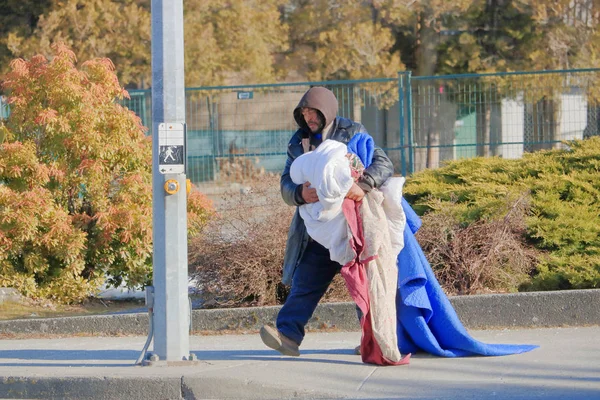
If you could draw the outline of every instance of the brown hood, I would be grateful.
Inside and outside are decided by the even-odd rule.
[[[310,131],[301,113],[301,108],[306,107],[316,109],[322,114],[325,119],[325,123],[324,126],[326,127],[336,118],[338,110],[338,102],[334,94],[328,89],[324,87],[311,87],[304,95],[294,110],[294,117],[299,127],[308,132]]]

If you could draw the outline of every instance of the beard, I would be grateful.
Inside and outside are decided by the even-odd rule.
[[[321,132],[324,128],[324,123],[323,119],[320,118],[316,121],[312,121],[309,123],[307,123],[308,128],[312,131],[311,132],[316,134],[317,133]]]

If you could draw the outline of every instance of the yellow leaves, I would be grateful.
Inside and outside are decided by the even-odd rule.
[[[49,178],[49,172],[46,166],[38,163],[35,145],[33,142],[29,141],[24,143],[19,142],[5,143],[0,145],[0,179],[4,178],[9,180],[4,184],[15,188],[22,187],[29,187],[34,184],[42,184],[47,182]]]
[[[23,263],[25,271],[29,273],[35,274],[43,272],[48,269],[48,265],[45,258],[38,253],[30,252],[23,255]]]
[[[10,140],[11,136],[12,137],[11,133],[1,121],[0,123],[0,146],[6,140]]]
[[[83,270],[85,266],[83,262],[69,264],[70,268],[62,271],[59,276],[38,290],[40,296],[53,299],[58,302],[70,304],[82,302],[92,295],[97,292],[99,282],[89,281],[81,277],[80,274]]]
[[[55,52],[55,56],[67,63],[73,64],[78,60],[74,52],[63,42],[57,42],[51,45],[51,49]]]
[[[76,170],[80,174],[99,174],[103,172],[104,166],[108,163],[104,160],[99,160],[87,158],[83,158],[80,163]]]
[[[0,287],[12,287],[16,289],[25,296],[32,298],[39,297],[39,295],[36,282],[33,275],[15,272],[10,264],[4,261],[0,261]]]
[[[472,46],[477,44],[475,37],[472,34],[468,33],[462,33],[459,37],[459,43],[463,46]]]
[[[126,83],[135,83],[139,85],[144,81],[150,82],[150,16],[148,8],[139,7],[134,0],[117,1],[107,0],[87,0],[85,7],[79,7],[81,0],[65,0],[61,6],[57,3],[41,17],[33,35],[26,37],[10,36],[10,45],[14,55],[29,56],[34,52],[49,54],[60,53],[66,65],[76,63],[76,57],[83,60],[98,57],[110,57],[119,68],[119,73]],[[66,43],[69,47],[58,47],[52,44],[60,41]]]
[[[527,2],[533,11],[532,16],[535,21],[540,24],[546,24],[555,19],[564,19],[571,14],[582,11],[581,8],[586,7],[577,1],[573,2],[573,0],[555,0],[551,2],[547,2],[542,0],[529,0]],[[576,11],[576,7],[580,9]]]
[[[50,178],[54,179],[59,183],[63,181],[65,177],[65,172],[59,168],[55,162],[46,165],[47,167],[48,177],[50,180]]]
[[[11,165],[6,172],[6,176],[11,177],[17,178],[21,177],[21,174],[22,170],[20,166],[16,165]]]
[[[4,274],[5,268],[0,271],[0,281],[10,282],[11,286],[15,287],[27,295],[34,296],[45,295],[42,288],[33,280],[34,276],[42,277],[48,272],[52,264],[60,263],[67,269],[81,271],[83,266],[85,243],[85,237],[82,232],[78,231],[72,226],[70,218],[66,212],[57,207],[48,191],[40,188],[25,192],[17,192],[4,187],[0,199],[0,224],[2,228],[0,237],[3,253],[12,260],[22,259],[22,264],[16,263],[11,267],[12,271],[9,275]]]
[[[28,76],[29,72],[28,64],[25,60],[21,58],[17,58],[17,59],[12,60],[9,65],[11,69],[14,76],[20,77],[24,76]],[[13,76],[9,75],[9,79]]]
[[[43,214],[48,205],[44,198],[37,198],[38,195],[45,195],[38,191],[21,193],[5,188],[3,194],[0,198],[0,225],[5,235],[17,246],[13,246],[10,250],[10,252],[18,251],[19,244],[22,245],[26,242],[35,240],[37,230],[40,224],[40,218],[43,218]]]
[[[58,115],[57,111],[52,109],[44,109],[39,113],[37,117],[34,121],[35,124],[42,125],[54,122],[56,119]]]
[[[410,25],[416,18],[416,14],[426,14],[426,22],[440,18],[445,15],[459,15],[467,11],[470,6],[474,3],[472,0],[456,0],[452,1],[444,0],[377,0],[373,2],[373,6],[380,12],[382,17],[386,22],[397,25]]]
[[[108,101],[114,101],[114,98],[123,96],[124,89],[120,86],[118,79],[115,73],[115,67],[112,61],[107,58],[98,58],[87,61],[82,64],[82,68],[87,72],[87,79],[89,79],[89,94],[94,98],[101,102]]]
[[[145,279],[149,274],[151,251],[151,143],[138,117],[115,102],[115,95],[127,95],[116,78],[113,64],[108,60],[93,60],[85,63],[85,72],[75,67],[75,53],[58,44],[50,61],[42,57],[13,64],[22,74],[13,73],[6,86],[11,99],[11,114],[6,126],[2,129],[9,141],[0,145],[0,233],[0,243],[15,271],[26,276],[33,274],[38,278],[28,290],[40,295],[56,297],[62,301],[71,301],[89,293],[90,282],[81,277],[81,272],[102,277],[107,273],[127,280],[128,274]]]
[[[597,41],[594,37],[597,33],[597,16],[592,10],[598,6],[597,1],[593,6],[579,1],[561,0],[550,2],[539,0],[521,1],[527,5],[522,9],[530,14],[533,21],[530,28],[534,35],[530,48],[529,61],[526,68],[534,70],[548,70],[578,68],[588,68],[600,66],[599,60],[594,55]]]
[[[2,260],[6,258],[9,250],[12,245],[12,239],[7,236],[1,228],[0,231],[0,260]]]
[[[373,18],[373,10],[360,2],[348,3],[336,2],[337,7],[330,7],[331,2],[322,0],[304,4],[293,10],[289,18],[292,47],[297,50],[290,57],[290,68],[295,68],[299,65],[305,66],[308,70],[306,74],[309,80],[356,79],[395,77],[399,71],[404,69],[398,52],[391,53],[396,39],[390,28]]]
[[[286,25],[282,23],[278,8],[284,2],[278,1],[256,1],[238,0],[226,2],[206,2],[202,0],[188,0],[184,4],[185,42],[186,83],[188,86],[219,85],[225,83],[227,78],[236,73],[238,83],[260,83],[274,80],[275,55],[286,50],[288,33]]]

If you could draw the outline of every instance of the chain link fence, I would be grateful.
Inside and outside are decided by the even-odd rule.
[[[396,173],[406,175],[428,168],[437,168],[446,161],[477,156],[487,157],[520,158],[524,153],[563,147],[564,141],[585,138],[600,134],[600,84],[600,69],[430,76],[412,76],[411,72],[399,72],[398,78],[190,88],[186,89],[187,162],[186,173],[191,182],[243,182],[270,173],[279,174],[284,166],[289,138],[297,128],[292,113],[303,94],[312,86],[325,86],[333,91],[339,102],[339,115],[363,123],[378,145],[384,149],[395,165]],[[151,90],[131,90],[129,98],[121,102],[136,113],[151,133]],[[0,118],[7,118],[9,109],[4,100],[0,99]]]
[[[265,173],[280,173],[285,163],[287,142],[297,127],[291,113],[305,91],[314,86],[326,86],[334,92],[340,104],[339,115],[362,123],[393,161],[397,174],[407,175],[426,168],[437,168],[446,161],[477,156],[486,157],[520,158],[524,153],[562,147],[565,141],[598,135],[600,127],[599,87],[600,69],[526,72],[415,77],[409,72],[400,72],[397,78],[348,81],[338,81],[190,88],[186,90],[187,117],[187,175],[193,182],[218,181],[242,182]],[[134,91],[128,105],[150,126],[150,91]]]
[[[488,157],[519,158],[526,152],[564,147],[563,142],[598,135],[598,85],[599,71],[595,69],[584,70],[554,71],[474,75],[457,75],[433,77],[420,77],[400,76],[410,87],[411,101],[405,104],[412,116],[412,127],[408,133],[409,158],[407,168],[409,172],[438,167],[446,160],[479,156]]]

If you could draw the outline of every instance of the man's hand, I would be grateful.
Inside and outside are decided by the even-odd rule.
[[[303,184],[302,191],[302,197],[306,203],[314,203],[319,201],[319,200],[316,189],[314,188],[309,188],[310,184],[310,182],[306,182]]]
[[[361,201],[364,198],[365,194],[364,190],[361,188],[355,183],[353,183],[352,187],[351,187],[346,196],[346,198],[353,200],[357,202]]]

